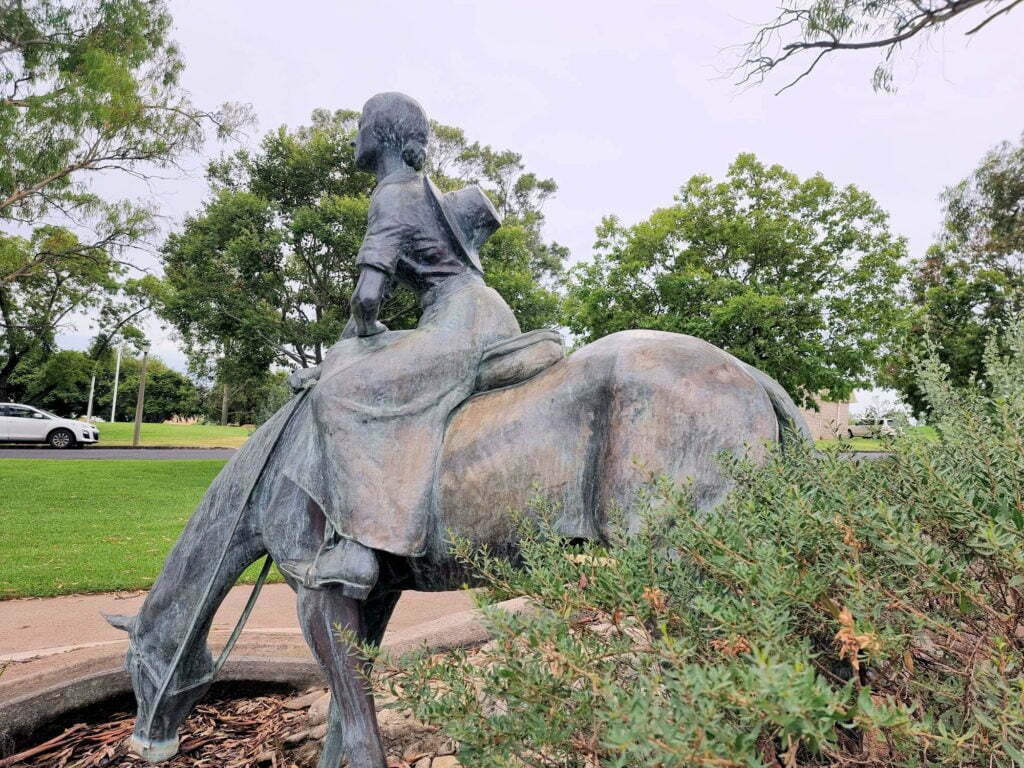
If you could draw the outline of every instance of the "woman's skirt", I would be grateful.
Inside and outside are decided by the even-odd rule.
[[[423,313],[416,330],[383,333],[373,337],[345,339],[330,349],[323,363],[320,380],[307,398],[313,427],[280,448],[290,455],[284,463],[286,474],[320,506],[338,534],[372,548],[404,556],[422,555],[435,517],[434,483],[445,429],[451,411],[472,394],[482,353],[488,346],[521,333],[517,321],[504,300],[477,275],[468,273],[449,279],[422,296]]]

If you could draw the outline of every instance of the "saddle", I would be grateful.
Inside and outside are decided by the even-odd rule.
[[[372,551],[354,541],[342,538],[329,524],[325,527],[323,542],[314,557],[308,560],[278,561],[278,567],[285,574],[308,588],[340,587],[346,596],[361,600],[367,598],[378,578],[378,562]],[[518,335],[494,344],[485,350],[480,363],[474,389],[478,393],[509,387],[527,381],[564,358],[564,343],[561,335],[557,330],[541,329]]]
[[[564,358],[564,344],[562,336],[557,330],[540,329],[524,333],[497,343],[486,349],[481,360],[475,385],[475,392],[482,392],[510,386],[526,381]]]

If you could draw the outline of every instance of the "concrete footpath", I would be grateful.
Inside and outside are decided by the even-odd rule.
[[[146,592],[129,592],[0,601],[0,661],[17,661],[123,640],[126,634],[109,625],[100,614],[135,614],[141,608]],[[436,593],[407,592],[402,596],[391,622],[390,629],[399,630],[439,618],[446,614],[471,609],[474,605],[466,592]],[[294,592],[285,584],[265,585],[245,630],[276,631],[299,634]],[[233,588],[215,616],[212,631],[232,629],[251,592],[251,586],[241,585]]]
[[[100,613],[134,614],[140,609],[146,592],[133,592],[0,601],[0,689],[23,678],[65,667],[76,666],[90,659],[124,652],[126,634],[108,625]],[[265,586],[243,633],[239,648],[286,644],[305,656],[304,642],[297,622],[294,593],[284,583]],[[401,599],[389,626],[389,634],[398,633],[471,609],[474,603],[468,593],[459,591],[436,593],[406,592]],[[216,615],[211,632],[211,642],[216,648],[232,629],[249,595],[251,587],[243,585],[233,589]]]

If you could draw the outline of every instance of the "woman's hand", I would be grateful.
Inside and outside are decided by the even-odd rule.
[[[387,330],[386,326],[379,322],[377,318],[384,295],[390,280],[389,276],[382,271],[370,266],[361,266],[360,275],[351,302],[351,318],[354,322],[357,335],[361,337],[373,336]]]
[[[341,341],[357,336],[357,327],[354,318],[350,317],[341,335],[340,340]],[[389,330],[385,324],[375,320],[375,329],[373,333],[365,334],[363,336],[372,336]]]
[[[292,372],[287,378],[287,382],[293,393],[296,394],[315,385],[320,376],[321,370],[321,366],[316,366],[311,368],[298,369]]]

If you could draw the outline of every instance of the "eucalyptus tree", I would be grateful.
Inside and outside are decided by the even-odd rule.
[[[37,227],[30,238],[0,234],[0,269],[23,262],[30,254],[41,251],[81,250],[84,258],[57,260],[41,264],[15,281],[0,284],[0,401],[22,397],[26,388],[18,382],[25,382],[28,369],[41,367],[57,349],[57,334],[72,327],[82,332],[87,324],[97,330],[96,342],[87,356],[96,366],[116,340],[140,337],[139,322],[149,312],[153,294],[160,284],[154,276],[132,278],[127,268],[102,248],[84,249],[79,239],[64,227]]]
[[[158,0],[13,0],[0,4],[0,155],[0,223],[8,232],[61,223],[90,228],[94,237],[25,253],[19,261],[6,263],[0,274],[0,283],[10,283],[61,261],[80,260],[129,248],[152,229],[152,210],[144,205],[104,199],[94,192],[88,180],[100,174],[145,175],[174,165],[178,159],[200,147],[207,124],[226,135],[246,119],[246,111],[230,104],[214,112],[195,107],[179,84],[184,63],[178,48],[169,36],[172,20],[165,2]]]
[[[327,348],[338,340],[348,318],[349,302],[358,275],[355,260],[364,235],[373,176],[356,168],[350,143],[358,125],[358,112],[317,110],[308,125],[291,130],[282,127],[267,134],[255,150],[240,150],[209,165],[210,198],[161,247],[165,279],[159,314],[175,327],[196,370],[238,381],[264,372],[274,364],[303,368],[320,362]],[[557,190],[554,182],[527,172],[519,155],[468,142],[461,129],[434,124],[429,173],[444,190],[478,182],[493,198],[505,222],[484,249],[485,279],[506,297],[525,329],[557,323],[558,297],[555,287],[566,250],[542,239],[543,203]],[[380,318],[392,329],[406,328],[416,323],[417,305],[411,293],[398,292],[387,300]]]
[[[684,184],[672,205],[655,211],[648,219],[629,227],[608,216],[598,228],[594,262],[577,266],[570,275],[567,303],[567,324],[582,343],[631,327],[686,333],[707,340],[775,377],[797,400],[810,405],[818,394],[842,400],[856,387],[869,385],[876,377],[879,357],[888,347],[903,315],[897,293],[904,271],[905,241],[890,231],[888,217],[869,194],[852,186],[839,186],[819,175],[803,179],[777,165],[766,166],[750,154],[739,155],[722,181],[698,174]]]
[[[939,238],[913,266],[910,284],[913,310],[905,325],[901,344],[895,348],[885,367],[887,382],[904,394],[916,411],[928,408],[915,372],[914,359],[930,352],[948,367],[951,382],[964,387],[977,375],[983,381],[987,366],[984,351],[990,341],[1000,342],[1007,325],[1024,309],[1024,133],[1018,142],[1002,142],[984,155],[974,172],[943,192],[944,218]]]
[[[964,31],[967,36],[973,36],[995,20],[1004,18],[1024,0],[789,0],[779,6],[776,17],[759,27],[746,48],[739,67],[742,82],[759,82],[776,70],[794,67],[795,76],[781,90],[788,88],[809,74],[830,54],[869,50],[879,51],[882,58],[874,72],[873,81],[876,90],[891,90],[893,86],[893,67],[905,45],[915,40],[922,41],[955,20],[962,19],[967,26]]]

